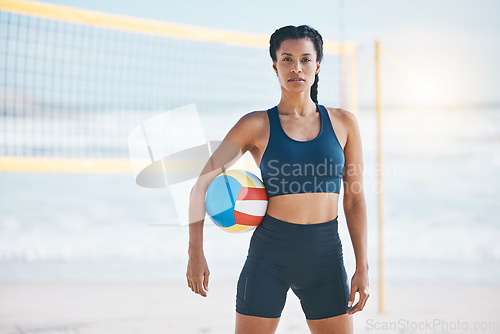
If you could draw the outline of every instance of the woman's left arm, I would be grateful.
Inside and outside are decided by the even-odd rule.
[[[363,163],[361,137],[357,120],[353,114],[347,111],[342,110],[346,125],[348,130],[347,135],[347,140],[344,149],[345,162],[343,180],[344,192],[343,205],[349,232],[353,246],[356,262],[356,270],[351,281],[351,291],[348,306],[349,307],[354,303],[356,291],[359,293],[359,302],[352,307],[348,309],[347,314],[353,314],[363,309],[369,296],[369,286],[367,252],[367,213],[363,187]]]

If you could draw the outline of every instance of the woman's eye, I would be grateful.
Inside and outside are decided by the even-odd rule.
[[[283,58],[283,61],[291,61],[291,58],[289,57],[285,58]],[[312,60],[308,58],[304,58],[303,61],[305,62],[309,62]]]

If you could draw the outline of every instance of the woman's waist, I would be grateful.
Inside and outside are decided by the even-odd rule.
[[[282,221],[297,224],[309,225],[327,222],[335,219],[338,215],[338,202],[339,194],[335,193],[306,193],[302,194],[295,194],[270,197],[268,201],[268,205],[266,210],[266,214]]]

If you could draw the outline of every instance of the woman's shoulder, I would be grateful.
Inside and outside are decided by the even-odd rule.
[[[358,122],[356,116],[351,112],[345,109],[341,108],[337,108],[325,107],[329,113],[331,122],[339,142],[342,142],[341,146],[345,149],[345,146],[349,137],[356,134],[359,130],[358,129]]]
[[[351,112],[347,110],[342,108],[338,108],[330,107],[325,106],[325,107],[328,111],[330,115],[334,116],[343,120],[347,120],[347,121],[356,119],[356,116]]]
[[[239,144],[242,150],[246,150],[247,149],[251,151],[255,147],[255,143],[259,137],[262,131],[263,125],[265,121],[265,111],[262,111],[252,111],[245,114],[241,116],[239,120],[234,125],[225,136],[224,140],[234,142]]]
[[[251,111],[245,114],[244,116],[246,116],[258,119],[260,118],[267,117],[267,110],[253,110],[255,111]]]
[[[266,110],[258,110],[252,111],[243,114],[233,127],[236,131],[240,131],[249,135],[254,134],[262,129],[268,121]]]
[[[345,127],[349,128],[355,126],[357,126],[357,117],[351,112],[347,110],[342,108],[337,108],[329,107],[325,107],[329,113],[332,122],[338,122],[342,123]]]
[[[252,126],[251,127],[264,125],[268,121],[267,110],[254,110],[256,111],[251,111],[243,115],[240,119],[243,122],[248,126]]]

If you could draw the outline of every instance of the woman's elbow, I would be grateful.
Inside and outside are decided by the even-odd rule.
[[[357,192],[344,192],[343,202],[344,210],[345,211],[352,209],[358,208],[361,204],[362,206],[366,205],[365,202],[364,192],[363,191],[359,191]]]

